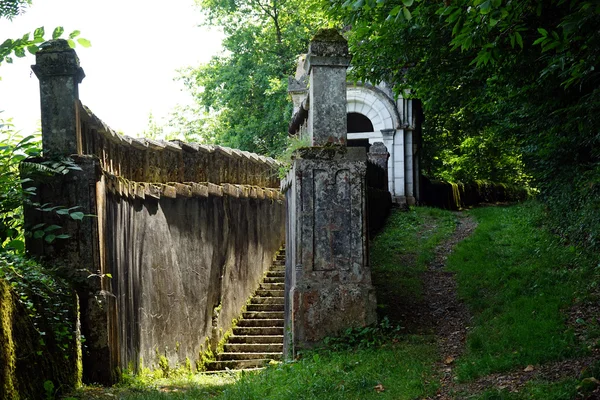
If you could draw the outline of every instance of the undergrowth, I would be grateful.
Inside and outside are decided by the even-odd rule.
[[[572,328],[565,323],[566,311],[579,296],[583,296],[595,279],[590,274],[591,259],[575,248],[566,246],[541,227],[542,208],[535,202],[530,203],[509,207],[492,207],[476,209],[470,212],[477,218],[479,224],[476,233],[459,245],[448,260],[449,269],[456,272],[460,296],[468,305],[475,316],[467,340],[466,354],[457,361],[458,375],[461,380],[471,380],[490,373],[517,369],[563,359],[584,354],[587,350],[578,343]]]
[[[376,289],[380,317],[388,316],[394,323],[402,320],[402,312],[398,306],[403,305],[409,306],[422,301],[423,291],[422,274],[433,257],[435,247],[443,240],[451,235],[456,225],[456,216],[449,211],[426,207],[414,207],[407,211],[396,210],[391,213],[383,232],[375,237],[370,246],[370,259],[373,283]]]

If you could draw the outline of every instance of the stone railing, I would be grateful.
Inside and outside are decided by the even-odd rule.
[[[177,141],[168,141],[134,138],[118,134],[92,113],[89,109],[78,102],[79,126],[78,133],[81,143],[81,153],[98,156],[103,170],[109,174],[135,182],[148,182],[156,184],[195,182],[208,182],[219,185],[226,183],[271,188],[279,187],[278,171],[280,164],[274,159],[235,149],[225,147]]]

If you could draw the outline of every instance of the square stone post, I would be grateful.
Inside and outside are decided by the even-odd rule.
[[[36,64],[31,67],[40,81],[43,159],[29,161],[36,162],[70,156],[80,168],[64,175],[60,174],[43,178],[35,178],[33,184],[37,188],[35,202],[68,208],[73,207],[90,216],[78,221],[49,212],[40,212],[30,207],[25,208],[25,218],[27,225],[32,226],[41,223],[58,225],[62,227],[61,233],[69,235],[68,239],[56,240],[51,243],[31,238],[27,240],[27,250],[31,254],[51,260],[53,264],[67,268],[78,295],[81,331],[86,340],[82,348],[82,378],[85,383],[115,384],[119,377],[118,349],[114,348],[117,342],[111,333],[116,315],[115,298],[108,290],[107,278],[102,276],[99,223],[105,215],[102,208],[104,192],[100,163],[96,156],[82,154],[82,149],[79,128],[79,108],[78,85],[84,76],[77,56],[65,40],[58,39],[42,44],[36,56]]]
[[[312,146],[322,146],[328,144],[335,144],[346,145],[347,139],[346,70],[350,61],[347,42],[335,29],[320,30],[309,44],[309,52],[306,58],[306,68],[309,74],[309,96],[310,106],[308,120],[308,129],[311,140]]]
[[[286,258],[285,321],[284,353],[290,358],[299,349],[311,348],[328,336],[338,335],[349,327],[362,327],[376,322],[375,299],[368,262],[366,208],[366,154],[364,148],[346,148],[346,70],[349,60],[346,40],[334,30],[326,30],[318,33],[310,44],[307,58],[310,83],[309,130],[312,146],[298,150],[292,168],[282,186],[286,193],[288,218],[286,234],[287,246]]]
[[[36,55],[36,64],[31,67],[40,81],[41,121],[42,127],[43,153],[45,157],[52,157],[64,155],[81,154],[81,140],[78,130],[79,122],[77,117],[78,113],[78,85],[85,76],[83,69],[79,65],[79,60],[74,50],[70,48],[66,40],[58,39],[43,43]]]

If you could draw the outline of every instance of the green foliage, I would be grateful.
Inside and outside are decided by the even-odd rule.
[[[13,39],[6,39],[0,46],[0,65],[4,62],[9,63],[13,63],[14,60],[12,56],[13,55],[19,58],[25,57],[27,53],[34,54],[39,50],[39,45],[46,41],[44,27],[39,27],[32,33],[26,33],[21,38]],[[89,40],[82,38],[77,38],[80,33],[77,29],[76,31],[71,32],[66,39],[70,47],[72,48],[76,47],[76,43],[86,48],[91,46],[91,42]],[[59,26],[60,27],[55,28],[52,34],[52,39],[63,38],[64,32],[64,28]]]
[[[58,269],[50,269],[42,266],[36,261],[32,259],[26,259],[19,255],[4,252],[0,252],[0,278],[7,282],[18,296],[19,300],[26,308],[35,328],[39,335],[39,344],[43,350],[49,340],[67,357],[72,356],[74,341],[75,316],[72,307],[74,299],[70,287],[64,279],[60,277]],[[38,350],[38,355],[42,355],[42,350]]]
[[[22,253],[24,249],[23,222],[22,204],[35,193],[35,188],[29,188],[23,189],[22,185],[29,181],[21,179],[19,171],[19,163],[27,157],[39,155],[39,143],[35,136],[20,137],[14,130],[10,120],[6,121],[0,120],[0,131],[6,139],[0,147],[0,249],[5,250],[16,251]]]
[[[0,146],[0,252],[9,251],[24,255],[25,247],[25,237],[30,237],[34,239],[44,239],[48,244],[57,239],[65,239],[69,236],[60,232],[62,226],[42,223],[24,229],[23,205],[27,205],[41,212],[48,212],[75,220],[81,220],[84,216],[77,206],[69,208],[48,204],[33,203],[32,199],[36,192],[36,188],[31,185],[32,177],[50,176],[56,174],[66,174],[74,170],[81,170],[70,158],[48,159],[38,162],[30,162],[26,158],[39,156],[41,144],[38,135],[33,135],[22,137],[13,130],[13,126],[10,120],[5,122],[0,119],[0,132],[5,139],[4,144]]]
[[[6,18],[10,20],[16,16],[22,14],[27,6],[31,4],[31,0],[0,0],[0,18]]]
[[[460,297],[468,304],[474,315],[473,327],[467,338],[467,350],[457,363],[459,378],[468,380],[491,373],[562,359],[584,352],[578,344],[572,330],[567,328],[563,311],[571,305],[574,298],[585,295],[597,279],[594,275],[596,260],[582,252],[562,245],[557,238],[540,227],[539,223],[543,218],[542,207],[534,202],[510,207],[491,207],[472,210],[479,223],[476,232],[457,247],[448,260],[449,268],[457,273]]]
[[[327,23],[322,11],[303,0],[289,0],[270,2],[260,0],[246,1],[229,1],[203,0],[198,2],[211,23],[223,27],[226,37],[223,42],[225,54],[213,57],[208,64],[184,70],[181,78],[197,102],[197,110],[208,113],[193,125],[188,117],[180,125],[192,127],[192,131],[202,130],[201,137],[218,144],[273,156],[282,152],[285,146],[292,107],[287,98],[287,78],[294,74],[297,56],[306,51],[309,38],[315,33],[317,28]]]
[[[600,76],[596,67],[600,41],[596,33],[600,20],[600,7],[593,1],[536,0],[505,2],[498,0],[463,0],[448,2],[407,2],[396,0],[333,0],[332,11],[353,26],[348,33],[353,59],[353,74],[357,79],[375,82],[386,80],[400,89],[410,88],[410,94],[422,100],[426,118],[423,134],[423,170],[429,178],[461,180],[465,177],[531,185],[540,190],[542,199],[547,205],[554,228],[570,240],[598,249],[600,230],[597,211],[599,206],[600,146]],[[402,17],[404,7],[409,8],[411,19]]]
[[[530,382],[523,388],[517,392],[511,392],[508,390],[487,390],[481,394],[470,398],[474,400],[563,400],[568,400],[578,398],[577,381],[573,379],[566,379],[559,382],[554,382],[536,381]]]
[[[393,323],[401,323],[401,315],[395,315],[400,306],[422,301],[423,291],[422,274],[433,257],[435,247],[452,233],[456,224],[456,218],[449,211],[425,207],[414,207],[407,211],[394,210],[389,217],[384,230],[373,239],[370,245],[370,261],[373,282],[377,292],[378,303],[378,313],[382,318],[388,316]]]
[[[334,337],[325,337],[324,342],[325,348],[329,348],[336,351],[345,351],[357,349],[363,349],[381,346],[390,341],[400,339],[401,326],[392,324],[386,315],[377,325],[358,328],[349,328],[343,332],[340,336]]]

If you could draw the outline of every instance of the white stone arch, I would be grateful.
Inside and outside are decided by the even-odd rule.
[[[398,114],[390,98],[381,91],[369,86],[362,86],[348,85],[347,90],[347,113],[358,113],[367,117],[371,121],[375,133],[385,129],[397,129],[400,125]]]

